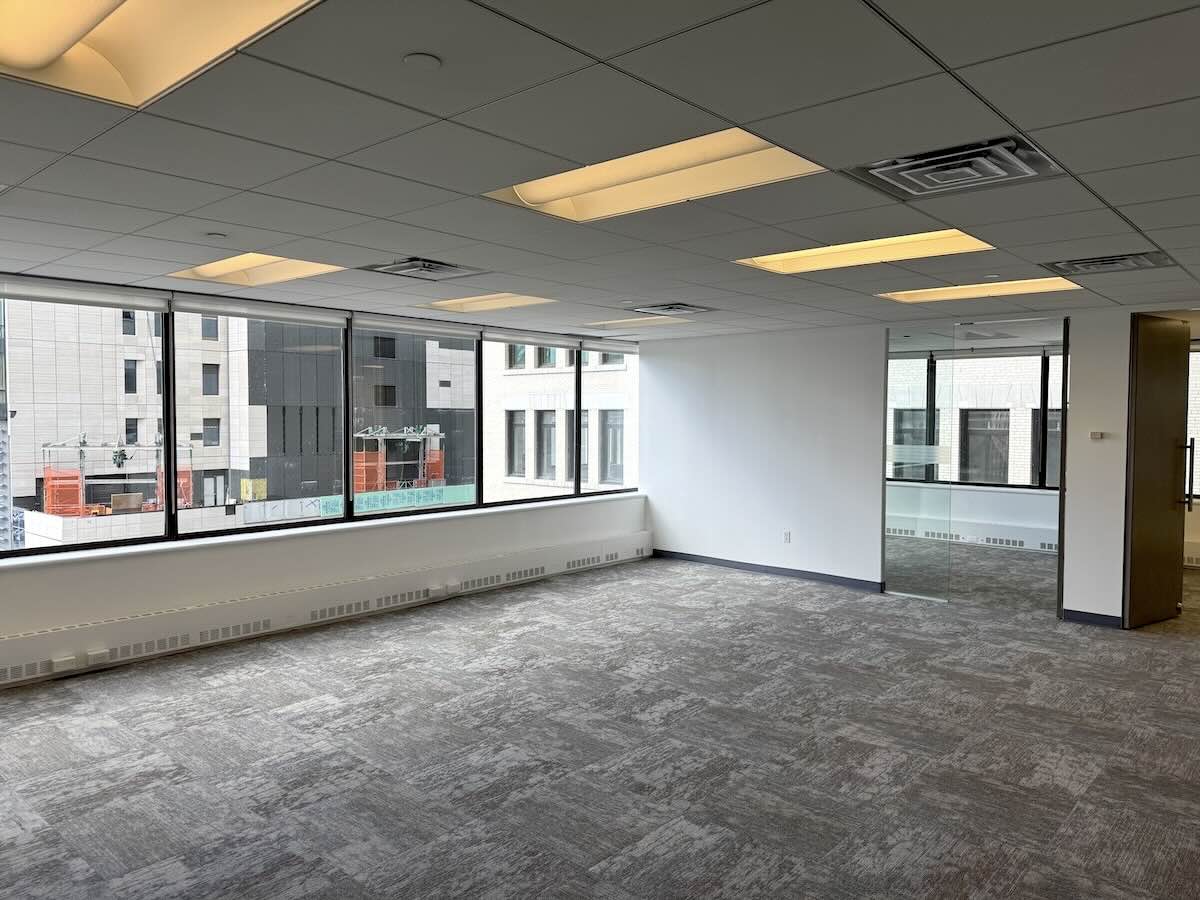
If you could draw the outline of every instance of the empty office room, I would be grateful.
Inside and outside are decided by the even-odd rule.
[[[1004,5],[928,0],[78,0],[65,4],[0,0],[0,900],[274,900],[802,898],[1200,898],[1200,226],[1200,4],[1179,0],[1014,0]]]

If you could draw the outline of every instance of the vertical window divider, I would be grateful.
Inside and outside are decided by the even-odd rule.
[[[926,362],[926,445],[931,448],[937,445],[938,436],[937,425],[936,392],[937,365],[934,355],[930,350]],[[924,468],[925,472],[924,482],[936,482],[936,463],[927,463]]]
[[[171,299],[166,310],[162,312],[161,359],[163,370],[162,414],[163,422],[163,499],[165,515],[164,534],[167,539],[176,539],[178,535],[178,500],[176,394],[175,336],[174,303]]]
[[[1049,395],[1049,357],[1043,348],[1040,364],[1040,392],[1039,441],[1038,474],[1037,483],[1038,487],[1046,487],[1048,445]]]
[[[484,426],[483,415],[485,408],[484,400],[483,353],[484,340],[480,333],[475,340],[474,368],[475,394],[475,471],[476,495],[474,504],[476,508],[482,507],[484,503]],[[506,355],[502,364],[507,365]],[[506,423],[502,423],[502,428],[506,428]]]
[[[583,356],[582,345],[574,352],[575,362],[575,379],[574,383],[575,411],[573,418],[574,440],[574,496],[579,497],[582,491],[581,477],[582,455],[586,450],[581,445],[582,421],[583,408],[582,399],[582,360]]]
[[[354,492],[353,488],[354,456],[353,419],[354,415],[353,366],[353,316],[346,319],[343,330],[343,485],[344,505],[342,518],[348,521],[354,518]]]

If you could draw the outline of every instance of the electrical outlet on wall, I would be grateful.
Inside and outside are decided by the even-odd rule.
[[[789,530],[785,530],[783,533],[783,543],[788,544],[792,543],[792,532]]]

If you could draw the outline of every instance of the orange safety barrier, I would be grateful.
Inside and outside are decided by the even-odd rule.
[[[433,481],[444,480],[444,451],[440,449],[429,449],[426,454],[426,472],[428,480]]]
[[[353,458],[353,466],[354,488],[355,493],[362,493],[381,490],[385,489],[385,455],[383,451],[362,451],[354,451]]]
[[[77,469],[57,469],[46,465],[43,475],[43,506],[46,513],[51,515],[73,517],[82,516],[84,512],[83,505],[84,495],[82,472]]]

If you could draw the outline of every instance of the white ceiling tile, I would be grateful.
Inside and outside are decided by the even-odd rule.
[[[1095,209],[1085,211],[972,227],[971,235],[999,247],[1011,247],[1107,235],[1133,234],[1133,230],[1122,217],[1108,209]]]
[[[1194,0],[1138,0],[1137,4],[1123,0],[1088,0],[1082,3],[1047,3],[1042,0],[1007,0],[1002,4],[975,4],[966,9],[959,0],[878,0],[879,6],[948,65],[955,67],[1065,40],[1193,5]]]
[[[783,229],[795,232],[823,244],[832,244],[861,241],[893,236],[944,230],[944,224],[911,207],[896,203],[891,205],[780,224]]]
[[[1030,269],[1030,264],[1027,260],[1003,250],[983,251],[985,252],[954,254],[924,259],[904,260],[897,265],[909,270],[940,277],[945,277],[949,280],[962,283],[964,277],[961,273],[980,272],[986,274]]]
[[[472,242],[461,236],[453,235],[388,220],[372,220],[331,232],[323,236],[330,240],[379,250],[398,258],[436,253],[458,246],[462,246]]]
[[[213,131],[144,114],[138,114],[85,145],[76,155],[234,187],[250,188],[278,178],[319,162],[318,158]]]
[[[139,274],[143,277],[164,274],[178,270],[179,266],[176,262],[143,258],[92,250],[72,254],[57,260],[57,264],[102,271],[112,271]]]
[[[553,256],[486,242],[477,242],[454,248],[446,254],[445,261],[460,265],[491,271],[513,272],[532,275],[537,274],[532,270],[559,264],[570,265]]]
[[[727,128],[727,122],[604,65],[594,65],[497,101],[456,117],[456,121],[587,165],[615,158]]]
[[[1084,176],[1083,180],[1111,204],[1120,205],[1170,199],[1186,193],[1200,192],[1200,155],[1096,172]]]
[[[455,192],[332,160],[258,187],[258,192],[384,218],[452,200],[460,196]]]
[[[877,293],[867,286],[886,281],[897,282],[914,278],[941,284],[945,283],[930,276],[913,272],[888,263],[879,263],[805,273],[804,278],[815,283],[848,288],[868,293]]]
[[[361,0],[355,3],[323,3],[256,42],[248,53],[438,115],[447,116],[478,106],[587,65],[591,60],[578,52],[466,0],[440,0],[435,5],[415,0]],[[414,53],[433,54],[443,61],[436,71],[404,63],[405,56]]]
[[[939,74],[751,123],[753,132],[829,168],[847,168],[881,160],[917,154],[1009,134],[1013,128],[948,74]]]
[[[1044,148],[1076,173],[1095,171],[1193,155],[1200,144],[1200,98],[1036,131],[1031,136]]]
[[[817,244],[796,234],[768,226],[762,226],[738,231],[702,237],[671,243],[676,248],[725,260],[730,260],[809,248]]]
[[[58,259],[71,254],[71,249],[43,244],[35,244],[27,243],[17,240],[0,240],[0,256],[10,260],[14,259],[25,260],[35,263],[47,262]]]
[[[1200,226],[1195,225],[1151,230],[1146,232],[1147,236],[1164,249],[1171,250],[1182,248],[1200,247]],[[1148,247],[1136,249],[1153,249]]]
[[[67,156],[30,178],[25,186],[40,190],[166,212],[183,213],[236,193],[235,189],[81,157]]]
[[[154,114],[325,157],[337,157],[435,121],[430,115],[242,54],[236,54],[171,93],[150,108]]]
[[[1072,276],[1071,280],[1099,293],[1106,294],[1112,289],[1117,291],[1135,289],[1154,284],[1194,284],[1194,281],[1183,268],[1176,266],[1167,266],[1162,268],[1134,270],[1093,275]]]
[[[363,215],[251,192],[244,192],[193,211],[196,217],[288,232],[294,234],[313,236],[371,220]]]
[[[1190,225],[1200,225],[1200,196],[1189,196],[1138,204],[1122,206],[1121,211],[1138,227],[1144,229],[1154,229]],[[1194,186],[1196,190],[1200,190],[1200,182],[1196,182]]]
[[[1190,283],[1168,284],[1149,284],[1142,287],[1105,290],[1104,295],[1120,304],[1141,304],[1157,302],[1200,302],[1200,285],[1194,281]]]
[[[75,197],[19,188],[12,188],[0,194],[0,215],[104,230],[122,233],[133,231],[167,218],[169,214]]]
[[[20,183],[61,157],[58,152],[23,146],[6,142],[0,140],[0,185],[12,185]]]
[[[1012,298],[1015,303],[1026,310],[1049,311],[1112,306],[1114,302],[1093,292],[1084,290],[1023,295]]]
[[[815,4],[775,0],[735,14],[617,58],[613,64],[735,122],[747,122],[937,72],[936,64],[862,3],[837,0]]]
[[[160,290],[169,290],[188,293],[218,295],[230,294],[237,290],[236,286],[212,282],[203,282],[192,279],[174,278],[167,276],[152,276],[132,283],[138,286]]]
[[[37,261],[25,259],[10,258],[0,255],[0,271],[11,273],[19,273],[27,271],[40,265]]]
[[[1200,77],[1200,55],[1194,51],[1200,38],[1200,10],[1190,10],[1122,27],[960,69],[962,77],[1000,110],[1027,130],[1181,100],[1195,95]]]
[[[666,270],[708,264],[709,258],[670,247],[652,246],[643,248],[605,255],[588,260],[599,265],[618,267],[621,271],[630,273],[661,272]]]
[[[1009,221],[1038,216],[1046,216],[1101,208],[1103,203],[1070,176],[1064,176],[983,190],[965,191],[913,202],[912,206],[959,228]]]
[[[478,131],[453,122],[443,121],[346,156],[346,161],[372,169],[444,187],[469,194],[478,194],[575,168],[573,162]]]
[[[649,242],[666,243],[745,229],[755,223],[746,219],[700,203],[686,202],[610,218],[592,223],[592,227]]]
[[[835,172],[825,172],[707,198],[699,202],[766,225],[879,206],[894,205],[895,201],[881,192],[863,185],[849,177]]]
[[[141,280],[146,277],[144,273],[134,272],[125,272],[109,269],[99,269],[67,265],[60,262],[54,262],[41,265],[35,268],[25,270],[27,274],[45,277],[85,281],[103,284],[126,284]]]
[[[714,263],[710,261],[704,264],[689,266],[670,270],[665,273],[679,280],[697,284],[711,284],[723,286],[743,280],[753,271],[732,262],[720,262]]]
[[[543,0],[487,0],[486,5],[584,51],[600,57],[608,57],[663,38],[752,4],[756,0],[654,0],[653,4],[634,0],[606,0],[602,4],[591,0],[556,0],[550,4]]]
[[[967,254],[963,256],[976,256],[978,260],[973,266],[947,271],[920,272],[912,263],[917,261],[907,261],[898,267],[939,280],[944,284],[972,284],[998,280],[1017,280],[1046,277],[1050,273],[1036,264],[1014,257],[1019,262],[1013,266],[988,261],[996,254],[991,252],[977,254]]]
[[[195,243],[188,243],[137,235],[127,235],[115,238],[95,247],[97,251],[147,259],[181,263],[188,265],[196,265],[230,256],[229,248]]]
[[[5,141],[68,153],[131,114],[131,110],[8,78],[0,78],[0,110],[4,111],[0,134]]]
[[[308,237],[285,242],[265,249],[272,255],[347,267],[356,267],[384,262],[378,251],[359,246],[316,238]]]
[[[1044,263],[1072,259],[1079,259],[1146,251],[1158,249],[1141,235],[1131,233],[1126,235],[1113,235],[1035,244],[1013,248],[1011,252],[1015,255],[1033,262]]]
[[[72,249],[85,249],[93,247],[117,236],[114,232],[0,216],[0,241],[11,241]]]
[[[220,247],[244,252],[261,250],[293,239],[296,235],[272,230],[185,216],[177,216],[138,231],[138,236],[159,238],[171,241],[191,242],[209,247]]]

